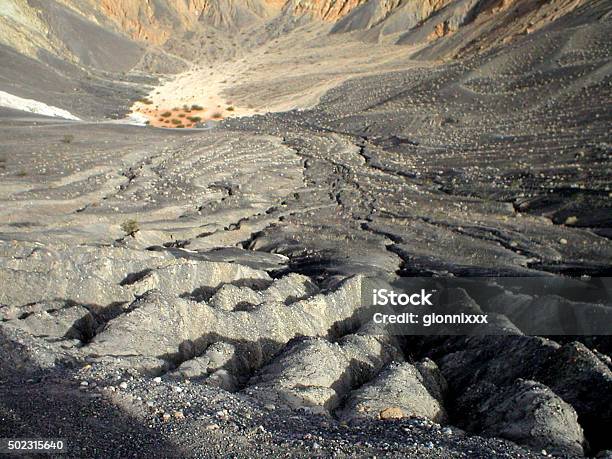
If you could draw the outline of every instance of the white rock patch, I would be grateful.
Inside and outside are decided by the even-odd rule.
[[[126,119],[126,120],[129,124],[133,124],[137,125],[144,126],[147,124],[148,118],[145,116],[139,113],[134,112],[134,113],[129,114],[129,115]]]
[[[0,90],[0,106],[38,114],[47,116],[56,117],[73,120],[81,120],[67,111],[35,100],[22,98]]]

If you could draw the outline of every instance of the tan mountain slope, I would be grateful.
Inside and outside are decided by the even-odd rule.
[[[322,19],[326,21],[334,22],[343,17],[357,7],[367,2],[367,0],[292,0],[288,2],[294,14],[306,14],[311,15],[316,18]]]
[[[85,56],[87,50],[95,49],[99,42],[116,42],[114,56],[137,52],[138,44],[117,43],[126,38],[145,44],[164,45],[165,51],[188,60],[203,55],[224,59],[236,55],[234,51],[227,53],[228,48],[252,47],[253,43],[247,43],[250,36],[257,36],[258,43],[265,42],[278,32],[263,29],[271,20],[285,16],[332,23],[332,33],[353,33],[354,38],[373,42],[389,36],[392,43],[414,45],[436,42],[431,57],[442,57],[455,54],[461,50],[470,52],[493,47],[538,29],[570,12],[586,0],[552,0],[544,3],[538,0],[80,0],[4,0],[0,6],[0,43],[30,57],[39,58],[38,50],[45,50],[63,59],[89,66],[124,69],[125,65],[111,65],[107,62],[98,62],[93,52]],[[461,32],[459,36],[447,44],[437,43],[438,39]],[[236,36],[236,31],[252,30],[245,36]],[[134,58],[127,60],[133,65]]]
[[[176,33],[198,29],[202,24],[220,28],[230,28],[250,26],[279,14],[284,7],[289,14],[300,15],[308,15],[313,18],[334,22],[368,0],[166,0],[61,0],[66,6],[86,14],[91,12],[99,18],[100,12],[109,19],[121,30],[133,39],[158,45],[164,43]]]
[[[543,3],[539,0],[46,0],[4,0],[0,5],[0,44],[6,48],[0,58],[0,90],[19,97],[34,99],[86,118],[104,107],[104,116],[119,116],[119,112],[104,101],[108,94],[118,95],[122,106],[130,106],[137,97],[125,99],[125,94],[146,93],[153,103],[137,104],[134,109],[145,114],[151,123],[167,126],[193,125],[198,122],[185,123],[187,117],[207,119],[313,106],[324,92],[353,77],[414,65],[415,60],[438,61],[482,52],[507,44],[562,19],[571,12],[603,0],[551,0]],[[151,76],[163,80],[153,86],[124,84],[124,79],[153,83]],[[178,112],[184,105],[205,107],[202,113]],[[92,105],[89,95],[99,100],[100,106]],[[122,86],[122,95],[114,85],[119,81]],[[160,116],[169,111],[176,116]]]
[[[450,3],[418,25],[402,34],[396,44],[416,45],[421,44],[431,44],[419,56],[426,59],[437,58],[448,58],[460,55],[471,54],[494,48],[540,29],[565,16],[577,8],[588,3],[584,0],[554,0],[547,2],[536,0],[496,0],[490,1],[461,0]]]

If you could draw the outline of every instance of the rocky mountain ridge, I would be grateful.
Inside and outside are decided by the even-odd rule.
[[[191,40],[185,34],[205,34],[211,28],[227,32],[262,27],[268,22],[284,16],[310,21],[322,21],[332,25],[331,33],[353,33],[353,39],[378,40],[390,36],[397,44],[426,44],[460,32],[460,46],[478,50],[505,43],[519,35],[530,33],[563,16],[582,4],[585,0],[555,0],[543,3],[536,0],[246,0],[190,0],[186,1],[138,0],[86,0],[82,1],[66,0],[6,0],[0,10],[0,42],[31,57],[38,58],[42,50],[89,65],[74,49],[76,39],[88,40],[87,34],[78,37],[70,34],[73,25],[64,33],[58,29],[76,21],[83,24],[73,32],[84,32],[84,27],[96,35],[104,34],[107,41],[115,34],[132,42],[132,47],[159,46],[172,41]],[[216,38],[220,41],[227,41],[230,35],[224,34]],[[180,49],[172,49],[173,53],[180,55]]]

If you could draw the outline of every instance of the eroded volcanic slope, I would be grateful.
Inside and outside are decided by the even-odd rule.
[[[612,256],[611,229],[612,9],[609,1],[454,0],[284,1],[6,0],[0,6],[0,101],[31,99],[69,112],[83,121],[46,117],[13,108],[0,108],[0,437],[64,437],[74,457],[179,456],[261,456],[508,457],[605,455],[612,447],[612,345],[607,337],[560,338],[524,336],[517,327],[509,336],[413,338],[392,336],[356,322],[365,277],[391,282],[402,276],[610,276]],[[131,109],[197,102],[223,101],[223,114],[197,129],[161,129],[131,125],[123,119]],[[499,287],[499,302],[546,305],[580,318],[584,303],[560,302],[556,296],[518,296]],[[490,305],[462,293],[462,305],[486,311]]]

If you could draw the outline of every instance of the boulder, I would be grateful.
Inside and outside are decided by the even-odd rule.
[[[583,447],[585,440],[582,428],[578,422],[578,417],[574,409],[546,386],[538,382],[530,380],[519,379],[507,386],[499,387],[489,383],[482,383],[470,387],[457,401],[458,410],[465,418],[467,427],[484,435],[505,438],[517,443],[556,454],[572,456],[584,454]]]
[[[443,403],[443,398],[447,385],[433,361],[427,359],[414,365],[409,363],[393,363],[387,367],[371,381],[360,388],[350,393],[344,407],[339,414],[340,419],[349,422],[367,419],[382,419],[408,417],[422,417],[439,423],[446,422],[447,416]]]

